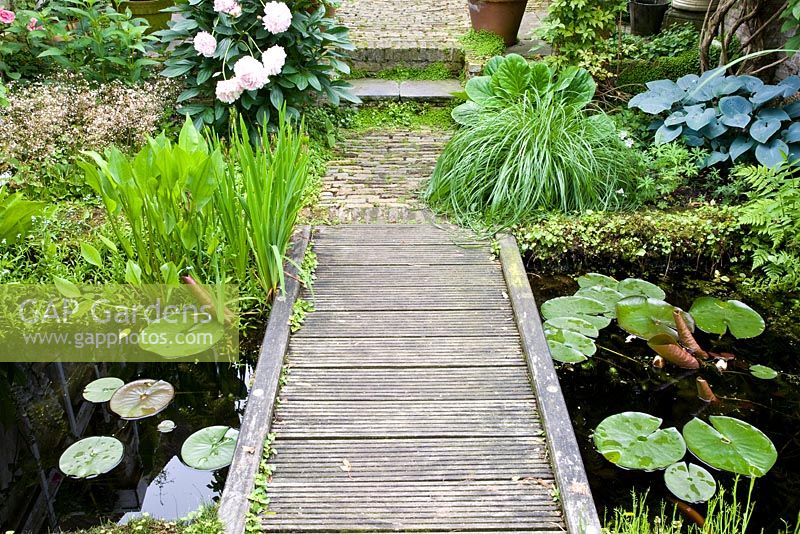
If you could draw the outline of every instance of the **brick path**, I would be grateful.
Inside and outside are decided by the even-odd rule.
[[[332,221],[345,222],[383,222],[420,221],[425,219],[422,202],[419,198],[419,191],[424,181],[430,177],[438,157],[450,134],[446,131],[426,128],[411,130],[371,130],[364,132],[349,132],[338,150],[341,157],[328,163],[328,171],[323,184],[320,205]]]

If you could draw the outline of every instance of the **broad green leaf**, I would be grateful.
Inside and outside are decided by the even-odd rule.
[[[591,298],[576,296],[567,296],[565,297],[556,297],[545,302],[541,307],[542,316],[547,319],[551,319],[557,317],[574,317],[578,315],[601,315],[609,311],[603,303]]]
[[[494,96],[494,95],[490,86],[491,78],[488,76],[479,76],[470,79],[465,86],[465,91],[469,98],[477,104],[482,105],[491,100]]]
[[[211,426],[202,429],[189,436],[183,444],[181,450],[181,457],[186,465],[195,469],[211,471],[223,468],[231,464],[238,438],[239,431],[226,426]]]
[[[589,359],[585,355],[576,349],[560,343],[552,343],[548,342],[548,346],[552,359],[564,363],[580,363]]]
[[[614,319],[615,315],[616,305],[618,301],[625,297],[623,294],[611,288],[602,286],[594,286],[592,287],[583,287],[578,290],[575,295],[578,296],[587,297],[601,302],[607,309],[605,315]]]
[[[716,492],[716,482],[714,478],[707,470],[700,466],[690,463],[688,465],[684,462],[679,462],[670,466],[665,470],[664,477],[665,483],[667,487],[675,496],[684,501],[691,503],[698,503],[705,502],[712,498]]]
[[[175,394],[173,386],[164,380],[140,379],[124,385],[117,390],[110,399],[109,409],[124,419],[129,420],[137,420],[156,415],[165,409],[173,399]]]
[[[67,476],[84,479],[92,478],[110,471],[121,463],[124,453],[124,445],[116,438],[105,436],[95,436],[83,439],[73,444],[64,451],[59,460],[59,468]]]
[[[498,66],[496,72],[490,77],[492,92],[497,96],[499,96],[508,102],[514,102],[527,92],[530,83],[531,75],[531,70],[526,59],[517,54],[510,54],[505,57],[503,63]]]
[[[618,286],[619,282],[615,279],[609,276],[597,273],[587,273],[577,279],[578,286],[582,288],[586,287],[599,286],[607,287],[613,289],[618,290]]]
[[[647,281],[635,278],[627,278],[627,279],[620,281],[616,289],[626,297],[633,296],[641,296],[661,300],[665,299],[666,293],[658,286]]]
[[[596,354],[596,347],[594,341],[590,338],[579,333],[567,330],[550,330],[545,332],[546,338],[550,347],[557,344],[561,344],[576,350],[588,357]]]
[[[93,381],[86,385],[83,392],[83,397],[87,400],[94,403],[101,403],[109,401],[115,392],[124,385],[124,381],[115,377],[105,377]]]
[[[705,332],[723,335],[728,329],[733,336],[739,339],[756,337],[764,331],[765,323],[762,317],[754,310],[745,304],[737,300],[723,301],[713,297],[704,296],[696,299],[691,307],[690,312],[699,328]]]
[[[618,301],[616,311],[619,326],[629,333],[646,340],[650,339],[660,334],[666,334],[677,339],[677,333],[673,315],[674,306],[662,300],[637,296],[631,296]],[[681,312],[691,331],[695,327],[691,316],[685,312]]]
[[[676,428],[660,429],[662,419],[640,412],[623,412],[604,419],[595,430],[593,439],[597,449],[606,459],[623,468],[650,471],[662,469],[680,460],[686,453],[686,444]]]
[[[73,283],[63,278],[55,276],[53,279],[54,284],[58,292],[62,295],[67,298],[77,298],[81,297],[81,292],[79,288]]]
[[[556,329],[573,331],[588,337],[595,338],[599,336],[599,330],[591,323],[581,318],[575,317],[557,317],[544,322],[543,327],[544,330],[551,330]]]
[[[99,252],[93,245],[86,243],[81,242],[80,245],[81,254],[84,259],[89,263],[93,265],[98,267],[102,267],[102,258]]]
[[[698,459],[715,468],[743,475],[759,477],[767,473],[777,460],[777,452],[771,440],[762,432],[748,423],[735,418],[720,416],[710,416],[711,425],[697,418],[692,419],[684,426],[683,435],[689,449]]]
[[[752,376],[757,378],[766,380],[773,379],[777,377],[779,373],[770,367],[762,365],[752,365],[749,369]]]

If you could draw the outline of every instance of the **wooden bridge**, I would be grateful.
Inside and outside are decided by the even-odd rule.
[[[499,239],[499,261],[490,244],[458,229],[427,224],[370,225],[358,224],[315,228],[312,242],[319,261],[314,290],[303,295],[316,304],[300,331],[288,337],[288,317],[300,288],[295,280],[288,283],[286,296],[274,305],[242,426],[240,439],[219,512],[229,534],[241,534],[266,433],[274,433],[269,513],[259,519],[264,532],[456,532],[599,533],[600,529],[576,441],[547,348],[526,275],[513,238]],[[302,258],[310,231],[305,227],[293,252],[295,263]],[[282,386],[278,388],[282,365],[289,370]]]

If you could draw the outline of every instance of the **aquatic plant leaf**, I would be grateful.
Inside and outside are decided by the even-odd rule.
[[[567,330],[550,330],[545,332],[548,344],[562,344],[572,348],[580,352],[586,356],[591,356],[595,354],[596,350],[596,345],[592,339],[579,333]]]
[[[163,380],[141,379],[124,385],[118,389],[110,399],[109,408],[123,419],[130,420],[138,420],[158,414],[166,408],[175,396],[174,387],[169,383]]]
[[[662,469],[680,460],[685,455],[686,445],[680,433],[674,428],[660,429],[662,419],[640,412],[623,412],[604,419],[595,430],[593,438],[597,450],[609,461],[623,468],[651,471]]]
[[[160,422],[157,426],[157,430],[162,433],[168,433],[173,431],[177,426],[174,421],[168,419]]]
[[[663,300],[666,296],[665,292],[658,286],[647,281],[635,278],[627,278],[627,279],[620,281],[616,289],[623,295],[626,297],[633,296],[640,296]]]
[[[699,361],[691,354],[678,344],[676,339],[668,334],[658,334],[647,341],[648,345],[658,354],[667,361],[681,368],[688,369],[699,369]]]
[[[756,337],[764,331],[765,327],[764,319],[754,310],[745,304],[737,300],[723,301],[715,297],[704,296],[696,299],[691,307],[690,312],[698,327],[705,332],[723,335],[728,329],[733,336],[739,339]]]
[[[600,286],[616,289],[619,282],[615,279],[609,276],[597,273],[588,273],[576,279],[578,284],[581,288],[587,287]]]
[[[614,289],[597,285],[599,286],[585,287],[580,288],[576,293],[577,296],[581,296],[591,298],[600,302],[606,307],[608,311],[604,315],[615,319],[616,303],[624,297],[622,294]]]
[[[545,321],[543,325],[543,330],[552,330],[556,329],[565,330],[576,332],[588,337],[595,338],[599,336],[599,330],[591,323],[581,318],[575,317],[557,317],[552,319]]]
[[[776,378],[779,373],[775,370],[770,367],[762,365],[753,365],[749,368],[751,375],[757,378],[767,380]]]
[[[227,426],[211,426],[202,429],[189,436],[183,444],[181,450],[181,457],[186,465],[199,470],[213,471],[228,466],[232,461],[238,437],[239,431]]]
[[[109,401],[115,392],[124,385],[124,381],[115,377],[104,377],[91,382],[85,386],[83,393],[83,397],[88,401],[95,403],[101,403]]]
[[[196,321],[193,317],[185,320],[182,316],[176,319],[174,323],[161,319],[152,322],[142,330],[139,345],[142,349],[155,353],[166,358],[178,358],[198,354],[210,349],[224,337],[224,326],[215,320],[204,322]],[[185,341],[188,339],[197,340],[192,343]],[[159,341],[154,343],[153,339]]]
[[[692,419],[683,427],[683,436],[689,449],[698,459],[715,468],[743,475],[760,477],[767,473],[777,459],[777,452],[773,443],[765,434],[750,424],[735,418],[723,416],[710,416],[711,425],[697,418]]]
[[[684,501],[691,503],[699,503],[708,501],[716,492],[716,482],[714,478],[707,470],[702,467],[692,463],[678,462],[668,467],[664,473],[664,478],[666,486],[675,496]]]
[[[546,319],[551,319],[557,317],[573,317],[587,315],[592,316],[601,315],[609,311],[602,302],[587,297],[575,296],[568,296],[564,297],[556,297],[545,302],[541,307],[541,314]]]
[[[110,471],[121,463],[124,453],[124,445],[116,438],[105,436],[93,436],[78,441],[66,449],[62,454],[59,460],[59,468],[67,476],[84,479],[92,478]]]
[[[564,363],[580,363],[588,360],[587,356],[582,353],[578,350],[565,344],[548,341],[548,346],[552,359]]]
[[[673,316],[674,306],[662,300],[637,296],[631,296],[618,301],[616,311],[619,326],[629,333],[646,340],[650,339],[660,334],[666,334],[677,339],[677,331]],[[691,316],[685,312],[680,311],[690,330],[694,328],[694,322]]]
[[[709,356],[707,352],[702,349],[694,337],[691,330],[678,309],[677,308],[673,310],[673,319],[675,323],[680,343],[686,348],[688,352],[696,357],[707,359]]]

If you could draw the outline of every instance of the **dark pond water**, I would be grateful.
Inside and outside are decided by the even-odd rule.
[[[700,345],[718,352],[733,352],[736,356],[725,373],[704,369],[699,373],[709,382],[717,396],[723,400],[720,404],[706,404],[697,398],[695,380],[699,372],[671,368],[657,369],[649,365],[654,355],[643,341],[626,342],[627,334],[617,327],[615,322],[602,331],[597,341],[598,353],[588,361],[578,366],[562,365],[558,373],[590,479],[595,501],[602,516],[620,506],[630,509],[631,490],[643,491],[650,488],[651,510],[658,507],[658,502],[669,497],[661,473],[644,473],[619,469],[596,452],[591,441],[592,430],[606,417],[624,411],[642,411],[664,419],[663,427],[675,426],[680,429],[695,416],[724,415],[740,418],[756,426],[769,436],[779,452],[777,463],[766,476],[757,480],[754,493],[756,508],[752,532],[775,532],[783,526],[782,519],[795,524],[800,507],[800,347],[770,329],[769,310],[757,309],[767,321],[767,331],[756,339],[735,341],[728,335],[722,339],[697,334]],[[569,276],[530,276],[538,305],[550,298],[573,294],[578,285]],[[650,279],[667,291],[667,301],[688,310],[694,298],[702,295],[692,283]],[[785,373],[775,380],[758,380],[746,371],[748,362],[767,365]],[[709,469],[725,487],[733,487],[732,476]],[[713,296],[727,299],[731,296],[716,292]],[[704,513],[704,507],[700,505],[696,509]]]
[[[125,455],[122,464],[109,473],[90,480],[64,479],[51,503],[59,529],[70,530],[93,526],[105,521],[125,521],[144,512],[158,518],[169,519],[182,518],[202,505],[218,499],[225,481],[226,469],[213,472],[199,471],[188,467],[180,461],[180,447],[189,435],[205,426],[226,425],[238,428],[252,368],[245,364],[236,365],[205,363],[157,363],[109,367],[103,375],[116,376],[126,381],[142,378],[162,379],[171,382],[176,392],[174,400],[165,411],[156,416],[135,422],[125,422],[101,405],[97,406],[84,436],[111,435],[121,440],[125,446]],[[27,447],[21,446],[13,459],[16,464],[16,479],[9,489],[18,502],[19,492],[28,492],[32,497],[38,493],[38,472]],[[59,479],[56,467],[64,445],[48,446],[43,443],[41,452],[43,469]],[[18,528],[25,516],[35,512],[17,507],[0,530]],[[171,433],[160,433],[156,426],[163,420],[172,420],[177,426]],[[53,433],[64,432],[63,422],[55,414],[53,421]],[[43,442],[54,437],[40,428],[36,430]],[[44,521],[46,530],[50,521]]]

